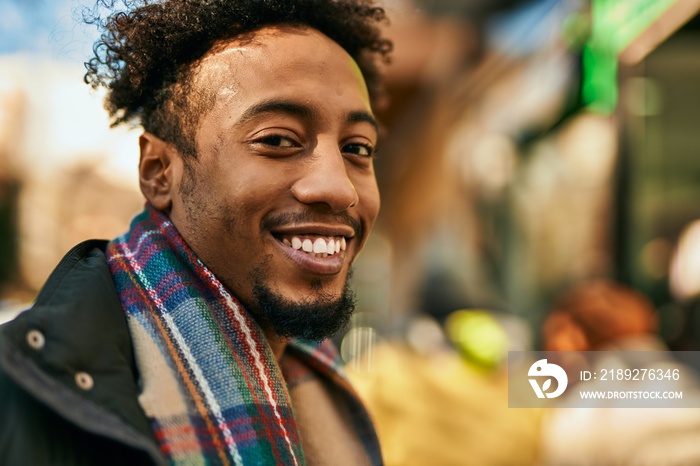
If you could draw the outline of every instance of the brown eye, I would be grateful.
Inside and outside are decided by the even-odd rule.
[[[372,146],[364,144],[356,143],[352,143],[350,144],[346,144],[342,149],[344,153],[348,153],[356,155],[362,157],[372,157],[374,150]]]
[[[284,148],[298,147],[298,144],[294,141],[286,137],[277,135],[270,135],[257,140],[256,142],[264,144],[268,146]]]

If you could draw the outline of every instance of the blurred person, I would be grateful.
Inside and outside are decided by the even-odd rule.
[[[613,399],[587,400],[586,407],[579,407],[581,402],[565,395],[560,398],[562,409],[547,410],[542,427],[542,464],[555,466],[578,465],[602,466],[611,465],[683,465],[700,464],[700,444],[696,441],[700,431],[700,410],[691,408],[622,408],[619,401]],[[645,351],[652,355],[650,367],[683,368],[681,364],[673,359],[667,347],[657,334],[658,316],[651,302],[641,293],[620,283],[603,279],[595,279],[581,283],[563,293],[556,301],[543,326],[542,342],[544,351],[606,351],[589,370],[599,373],[602,368],[617,368],[632,367],[622,354],[614,351]],[[674,383],[674,389],[683,389],[683,399],[689,401],[700,396],[697,377],[693,377],[692,369],[684,368],[681,383]],[[606,390],[610,388],[605,382],[595,380],[586,382],[586,390]],[[560,360],[569,363],[577,359],[569,357]]]
[[[77,245],[62,260],[43,287],[33,307],[0,329],[0,463],[6,466],[92,464],[308,464],[358,465],[382,463],[378,442],[367,413],[339,369],[337,354],[327,339],[347,323],[355,304],[348,283],[351,264],[364,245],[379,209],[379,195],[372,163],[379,130],[372,109],[381,96],[377,60],[386,58],[391,45],[377,29],[385,14],[369,0],[227,1],[192,0],[126,1],[127,11],[113,10],[107,18],[92,17],[104,32],[87,67],[86,82],[107,88],[106,106],[115,123],[141,125],[139,178],[146,205],[126,234],[109,242],[94,239]],[[99,1],[98,6],[115,7],[114,1]]]

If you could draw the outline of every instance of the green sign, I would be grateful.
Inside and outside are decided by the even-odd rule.
[[[583,84],[582,89],[584,102],[591,110],[608,114],[613,112],[617,104],[618,97],[617,78],[618,54],[624,50],[678,0],[592,0],[592,22],[591,35],[583,50]]]

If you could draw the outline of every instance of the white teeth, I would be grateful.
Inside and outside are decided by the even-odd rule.
[[[305,239],[302,243],[302,249],[306,252],[312,252],[313,250],[313,244],[310,239]]]
[[[322,253],[326,253],[327,251],[327,245],[325,241],[321,238],[317,238],[313,244],[313,252],[317,254]]]
[[[282,240],[283,244],[296,250],[302,250],[315,257],[325,257],[339,253],[342,250],[346,250],[346,241],[344,237],[337,237],[326,240],[325,238],[318,237],[314,240],[307,238],[302,240],[299,236],[293,236],[290,238],[283,238]]]

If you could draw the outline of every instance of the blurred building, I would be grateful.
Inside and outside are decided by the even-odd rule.
[[[91,238],[111,238],[125,230],[129,220],[143,205],[137,184],[138,134],[123,129],[110,131],[108,118],[102,107],[102,96],[89,90],[83,83],[80,63],[67,63],[22,53],[0,56],[0,231],[4,254],[0,255],[0,299],[6,307],[18,308],[30,301],[63,255],[78,242]]]

